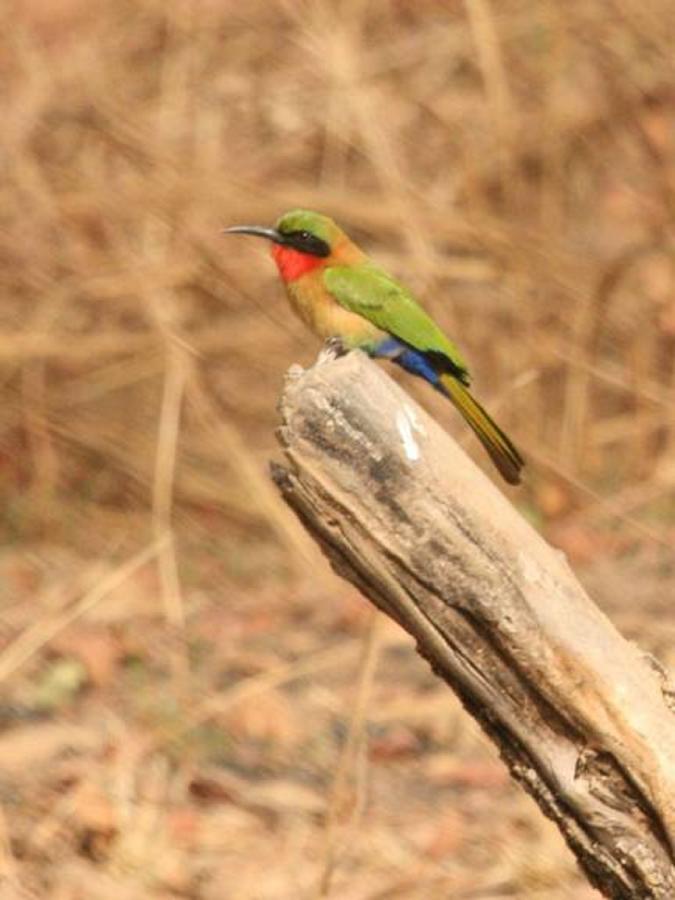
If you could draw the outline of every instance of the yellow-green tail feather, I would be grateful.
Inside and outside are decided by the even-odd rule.
[[[511,484],[518,484],[520,480],[520,472],[524,464],[523,458],[508,437],[474,398],[466,387],[452,375],[447,374],[440,377],[443,390],[449,397],[481,442],[504,479]]]

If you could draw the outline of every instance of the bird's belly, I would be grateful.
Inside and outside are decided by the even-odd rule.
[[[365,346],[382,339],[386,334],[364,318],[343,308],[320,286],[295,284],[289,285],[289,299],[292,307],[302,321],[318,336],[323,339],[339,336],[350,347]]]

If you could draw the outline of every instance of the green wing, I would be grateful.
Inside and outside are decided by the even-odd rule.
[[[324,273],[324,285],[328,291],[341,306],[365,318],[379,328],[418,350],[441,355],[447,359],[462,381],[468,382],[467,366],[458,350],[417,302],[409,291],[385,272],[369,262],[353,266],[336,266],[327,268]]]

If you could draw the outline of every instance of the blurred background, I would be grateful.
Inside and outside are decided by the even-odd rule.
[[[672,602],[675,538],[675,107],[673,6],[669,0],[560,3],[554,0],[103,0],[9,0],[1,6],[0,423],[0,898],[274,900],[327,897],[349,900],[594,898],[557,833],[509,777],[478,729],[393,624],[379,621],[353,588],[339,580],[274,492],[267,470],[276,450],[277,400],[289,364],[312,365],[318,344],[290,315],[265,245],[218,233],[231,223],[271,224],[287,207],[308,206],[332,215],[384,265],[414,288],[471,362],[477,393],[528,457],[527,482],[512,501],[559,548],[621,630],[668,665],[675,660]],[[404,375],[405,385],[484,466],[484,455],[449,406]]]

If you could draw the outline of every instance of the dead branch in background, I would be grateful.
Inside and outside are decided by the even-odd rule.
[[[364,355],[356,353],[305,372],[292,370],[282,398],[280,439],[289,464],[274,469],[274,477],[284,496],[325,551],[335,568],[415,637],[420,653],[452,688],[498,748],[513,775],[558,826],[590,881],[609,897],[625,900],[675,897],[675,714],[666,681],[657,666],[623,638],[589,599],[569,569],[562,554],[545,543],[446,433]]]

